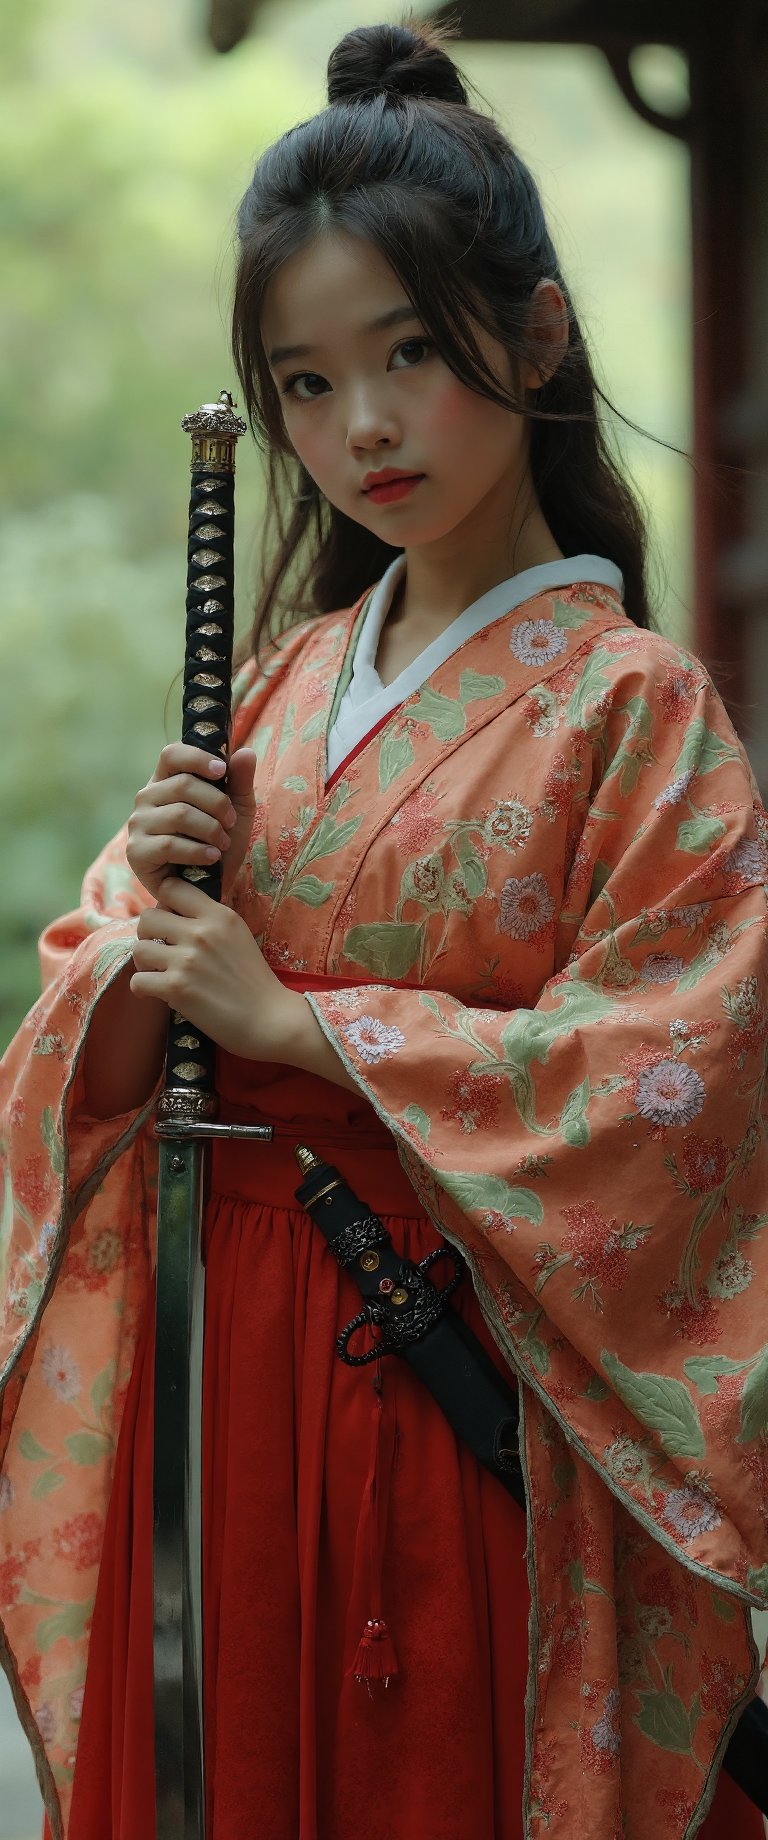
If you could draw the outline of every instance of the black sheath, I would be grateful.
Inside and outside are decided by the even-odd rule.
[[[519,1457],[519,1411],[516,1391],[501,1375],[477,1337],[459,1315],[447,1305],[447,1298],[465,1272],[464,1262],[450,1247],[441,1248],[418,1266],[398,1255],[383,1224],[354,1194],[334,1167],[314,1159],[305,1179],[295,1192],[297,1199],[320,1228],[339,1262],[356,1278],[365,1308],[344,1330],[336,1347],[341,1358],[351,1365],[366,1365],[387,1353],[400,1353],[427,1387],[459,1438],[468,1444],[484,1467],[491,1471],[526,1512],[526,1497]],[[454,1262],[454,1278],[441,1290],[430,1281],[426,1271],[444,1257]],[[380,1333],[366,1353],[352,1354],[348,1346],[357,1330],[367,1325]]]

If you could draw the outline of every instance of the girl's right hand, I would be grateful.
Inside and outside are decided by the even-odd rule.
[[[128,826],[127,860],[135,876],[155,901],[170,866],[194,864],[208,867],[222,857],[222,900],[226,900],[247,849],[253,825],[255,756],[250,748],[237,749],[228,763],[228,793],[207,770],[216,763],[216,756],[207,756],[199,749],[175,741],[164,748],[151,781],[138,792]]]

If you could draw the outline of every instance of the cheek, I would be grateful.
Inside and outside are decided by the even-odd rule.
[[[463,452],[486,453],[490,456],[513,449],[519,434],[517,426],[518,419],[476,393],[470,391],[457,379],[453,379],[441,388],[427,409],[422,427],[425,435],[439,450],[458,449]]]
[[[287,438],[295,453],[313,477],[318,464],[322,466],[322,456],[324,449],[321,431],[317,427],[313,429],[310,423],[297,417],[285,417],[285,426]]]

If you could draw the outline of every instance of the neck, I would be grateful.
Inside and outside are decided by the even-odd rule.
[[[562,554],[537,503],[526,514],[521,514],[510,527],[508,506],[480,519],[482,529],[478,530],[478,514],[473,512],[471,534],[463,524],[433,543],[406,550],[406,572],[393,601],[389,620],[408,624],[426,635],[425,642],[438,636],[460,613],[496,584],[527,569],[562,559]]]

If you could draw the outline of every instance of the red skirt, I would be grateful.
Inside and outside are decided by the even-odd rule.
[[[274,1143],[216,1145],[205,1224],[206,1288],[203,1453],[204,1601],[207,1840],[252,1840],[254,1826],[268,1840],[521,1840],[529,1588],[525,1561],[526,1519],[516,1503],[455,1438],[443,1415],[403,1361],[386,1359],[380,1402],[372,1386],[372,1369],[350,1370],[335,1356],[335,1336],[359,1308],[359,1293],[293,1195],[299,1179],[292,1146],[301,1139],[340,1167],[353,1189],[383,1217],[398,1250],[417,1261],[441,1242],[400,1167],[393,1141],[370,1107],[350,1092],[292,1070],[252,1066],[221,1055],[218,1075],[225,1116],[279,1120]],[[118,1444],[94,1614],[67,1840],[155,1840],[152,1713],[152,1467],[153,1305],[149,1296]],[[762,1819],[726,1776],[720,1778],[714,1808],[700,1831],[705,1840],[763,1840]],[[397,1654],[397,1674],[366,1689],[354,1675],[358,1643],[370,1615],[384,1616]],[[502,1370],[504,1365],[466,1279],[452,1299]],[[385,1517],[378,1563],[371,1556],[370,1479],[373,1468]]]

